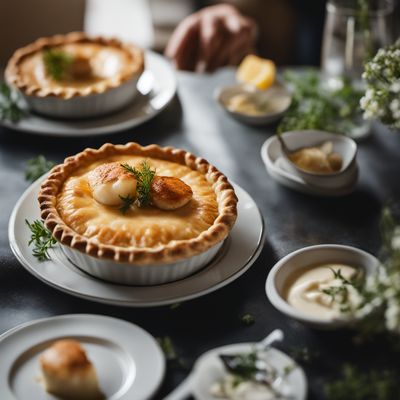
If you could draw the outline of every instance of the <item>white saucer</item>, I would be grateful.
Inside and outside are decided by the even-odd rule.
[[[354,163],[353,169],[350,175],[348,183],[344,186],[332,188],[326,188],[320,187],[306,183],[301,177],[294,174],[288,169],[282,155],[280,143],[275,135],[265,141],[261,149],[261,155],[267,171],[272,178],[287,187],[303,193],[319,196],[332,197],[337,197],[347,195],[354,191],[358,178],[358,167],[356,163]]]
[[[138,87],[140,93],[130,105],[115,113],[103,117],[83,120],[64,120],[47,118],[38,114],[29,113],[16,123],[8,121],[0,121],[0,124],[12,129],[38,135],[75,137],[107,134],[114,133],[137,126],[154,117],[168,105],[175,95],[177,86],[175,73],[169,62],[162,56],[148,50],[145,55],[145,65],[146,69],[139,80]]]
[[[210,394],[210,389],[213,384],[222,379],[226,373],[223,365],[219,357],[220,354],[233,354],[247,353],[252,351],[256,343],[241,343],[221,347],[211,350],[202,355],[196,362],[193,370],[187,379],[171,393],[167,397],[168,400],[181,400],[192,393],[197,400],[209,400],[213,398]],[[290,357],[281,351],[271,347],[268,351],[268,362],[283,376],[286,367],[296,366],[286,379],[287,385],[293,393],[290,399],[295,400],[305,400],[307,395],[307,380],[303,369]]]
[[[239,199],[238,208],[238,217],[234,227],[220,254],[207,266],[195,274],[184,279],[166,284],[154,286],[141,287],[119,285],[99,280],[83,272],[68,260],[59,246],[55,246],[50,252],[51,260],[40,262],[32,254],[32,249],[28,245],[30,234],[24,219],[31,221],[40,218],[37,197],[43,177],[31,185],[25,192],[17,203],[11,215],[9,223],[9,240],[12,251],[23,266],[35,276],[50,285],[60,290],[79,297],[98,302],[123,306],[141,307],[171,304],[199,297],[214,291],[235,280],[251,267],[259,255],[263,247],[264,237],[264,226],[263,219],[256,204],[249,194],[240,187],[235,184],[235,190]]]
[[[0,396],[2,400],[52,400],[57,398],[45,392],[40,380],[41,374],[39,364],[39,355],[54,341],[67,338],[79,341],[88,355],[96,370],[101,390],[108,400],[142,400],[151,398],[159,387],[163,379],[165,371],[165,358],[159,346],[153,337],[141,328],[131,323],[118,319],[100,315],[82,314],[73,314],[35,320],[12,329],[0,336],[0,352],[1,356],[0,371]]]

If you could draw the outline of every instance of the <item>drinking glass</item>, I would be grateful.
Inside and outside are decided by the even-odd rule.
[[[326,7],[327,11],[323,38],[321,63],[326,87],[333,90],[339,89],[343,81],[343,77],[351,80],[353,86],[361,91],[365,88],[361,78],[365,62],[376,54],[378,49],[393,43],[393,15],[394,5],[393,0],[328,0]],[[360,139],[370,134],[370,123],[363,120],[361,111],[355,110],[352,127],[347,135],[356,139]]]
[[[327,12],[323,40],[321,65],[324,72],[331,77],[343,75],[353,79],[360,79],[364,63],[375,54],[378,49],[393,43],[393,23],[392,19],[394,7],[393,0],[328,0],[327,5]]]

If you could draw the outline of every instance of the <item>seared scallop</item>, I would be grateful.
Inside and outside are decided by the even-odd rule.
[[[153,205],[164,210],[173,210],[184,206],[190,201],[193,195],[192,188],[181,180],[175,177],[159,176],[155,176],[151,185],[151,200]]]
[[[136,179],[117,162],[103,164],[97,167],[88,174],[88,179],[89,185],[92,191],[93,198],[100,203],[109,206],[117,206],[123,204],[123,200],[120,198],[132,197],[132,198],[136,196],[136,189],[137,183]]]

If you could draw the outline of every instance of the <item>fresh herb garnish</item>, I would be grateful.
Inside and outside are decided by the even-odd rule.
[[[31,232],[31,237],[28,243],[29,247],[32,243],[34,244],[33,255],[40,261],[44,261],[49,259],[48,250],[56,244],[56,240],[52,236],[51,232],[44,226],[42,221],[36,220],[31,224],[27,219],[25,221]]]
[[[156,171],[152,169],[147,162],[146,160],[141,163],[140,169],[133,167],[126,163],[120,165],[124,168],[124,169],[135,177],[137,181],[137,199],[140,207],[147,206],[150,202],[150,197],[151,185],[155,175]]]
[[[240,318],[241,321],[243,325],[249,326],[255,323],[255,317],[251,314],[247,313],[243,315]]]
[[[69,54],[61,50],[55,49],[48,49],[43,52],[43,60],[45,67],[46,73],[51,77],[56,80],[60,80],[64,78],[70,65],[73,63],[73,57]]]
[[[4,121],[8,120],[14,123],[18,122],[21,118],[23,116],[24,112],[20,107],[18,103],[18,97],[17,93],[12,91],[8,85],[4,82],[0,82],[0,120]]]
[[[252,380],[259,371],[257,364],[258,356],[256,351],[251,351],[251,352],[235,355],[221,355],[219,356],[224,363],[230,373],[231,373],[240,381]]]
[[[25,179],[32,182],[36,180],[51,169],[55,164],[54,162],[46,160],[46,159],[43,155],[39,155],[39,156],[29,159],[27,162],[25,173]]]
[[[362,372],[352,365],[346,364],[343,368],[342,376],[338,379],[331,382],[325,385],[325,393],[328,400],[341,400],[345,399],[360,400],[392,400],[398,398],[398,374],[393,371],[372,370],[367,373]]]
[[[341,87],[335,90],[329,90],[321,84],[323,82],[318,71],[313,69],[309,69],[306,71],[297,73],[292,71],[287,71],[284,75],[284,79],[293,91],[292,103],[288,111],[283,118],[277,128],[277,132],[280,133],[287,131],[309,129],[318,129],[345,134],[348,134],[355,126],[353,121],[361,111],[359,104],[362,92],[356,90],[348,79],[343,78]]]
[[[289,354],[297,363],[308,364],[315,360],[319,358],[320,354],[319,352],[310,349],[306,347],[293,347],[289,350]]]
[[[125,198],[124,196],[119,196],[123,203],[123,204],[119,209],[123,215],[124,214],[130,209],[130,207],[134,204],[135,200],[134,197],[128,194]]]

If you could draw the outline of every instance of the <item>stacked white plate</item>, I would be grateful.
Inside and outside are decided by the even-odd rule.
[[[295,150],[305,147],[315,146],[327,141],[333,142],[333,150],[341,155],[343,160],[343,165],[341,170],[337,173],[328,176],[308,174],[294,168],[284,155],[278,137],[274,136],[268,139],[263,145],[261,149],[261,155],[269,175],[274,179],[283,185],[292,189],[305,193],[320,196],[330,196],[334,197],[347,195],[354,190],[358,179],[358,167],[356,159],[357,149],[356,143],[350,138],[340,135],[322,131],[311,130],[295,131],[283,133],[282,136],[288,148]]]

